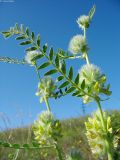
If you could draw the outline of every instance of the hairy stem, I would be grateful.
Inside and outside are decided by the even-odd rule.
[[[112,150],[111,145],[110,139],[109,139],[108,135],[106,122],[105,122],[103,113],[102,108],[100,102],[101,101],[96,100],[100,114],[101,122],[104,130],[106,134],[105,145],[106,143],[106,148],[107,152],[108,160],[113,160]]]
[[[85,26],[83,32],[84,30],[84,37],[86,41],[86,29]]]
[[[88,53],[86,51],[85,55],[85,59],[87,63],[87,64],[91,64],[90,63],[88,56]],[[86,41],[86,28],[84,26],[84,38]]]
[[[86,52],[85,57],[87,64],[90,64],[89,57],[88,59],[88,54]]]

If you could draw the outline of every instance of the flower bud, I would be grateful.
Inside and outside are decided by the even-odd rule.
[[[47,111],[43,111],[38,117],[38,120],[35,121],[33,126],[33,130],[35,137],[35,139],[39,144],[44,145],[50,145],[54,144],[55,140],[56,142],[60,136],[61,138],[61,126],[59,121],[55,120],[54,119],[53,114],[51,112]]]
[[[93,84],[93,83],[98,81],[101,75],[100,70],[98,67],[92,64],[87,64],[83,65],[79,72],[80,78],[81,83],[84,79],[85,80],[85,84],[88,85],[88,86]]]
[[[81,29],[88,28],[90,23],[90,19],[89,16],[83,15],[81,16],[77,19],[77,22],[79,26]]]
[[[88,49],[86,41],[84,37],[85,36],[79,35],[74,36],[70,41],[69,46],[69,48],[70,52],[74,54],[82,53],[83,55],[86,51],[87,52]]]
[[[94,116],[88,118],[88,122],[85,122],[86,129],[87,133],[86,133],[90,147],[91,147],[92,152],[97,158],[100,157],[104,156],[106,151],[106,138],[109,134],[109,138],[110,138],[112,134],[111,119],[111,118],[107,116],[105,112],[103,112],[103,115],[106,127],[106,130],[104,129],[101,121],[101,117],[99,111],[97,111],[97,112],[92,115]]]
[[[83,99],[83,103],[86,104],[92,101],[91,97],[87,95],[86,95],[82,97]]]
[[[100,69],[96,66],[92,64],[86,64],[80,69],[79,73],[80,81],[80,86],[82,83],[84,79],[85,81],[85,91],[90,93],[89,94],[89,95],[94,96],[96,96],[100,94],[101,90],[102,87],[103,89],[104,84],[106,80],[106,79],[105,75],[101,74],[101,73]],[[90,97],[91,96],[85,95],[83,97],[83,103],[88,103],[94,100]]]

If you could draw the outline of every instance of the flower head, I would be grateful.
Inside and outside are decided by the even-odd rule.
[[[96,66],[92,64],[86,64],[80,69],[79,73],[80,81],[80,86],[82,83],[84,79],[85,81],[85,88],[87,92],[89,89],[89,94],[94,95],[92,96],[97,96],[101,91],[101,90],[103,87],[106,80],[106,79],[105,75],[101,74],[101,73],[100,69]],[[90,96],[86,95],[84,95],[83,98],[83,102],[86,103],[93,101],[93,100]]]
[[[79,35],[75,35],[77,36],[74,36],[71,40],[69,44],[69,49],[71,52],[71,53],[75,54],[82,53],[82,54],[86,52],[88,49],[86,41],[84,37],[85,36]]]
[[[87,64],[83,65],[79,72],[80,78],[81,83],[84,79],[86,84],[87,85],[91,85],[95,82],[98,81],[101,75],[100,69],[96,66],[92,64]]]
[[[54,82],[51,77],[47,76],[46,76],[42,79],[41,80],[41,81],[38,85],[38,92],[37,90],[36,95],[41,97],[40,100],[40,102],[44,101],[44,97],[48,98],[53,96],[54,94],[54,92],[56,88],[56,86]]]
[[[38,116],[38,120],[35,121],[33,126],[33,130],[35,137],[36,141],[40,144],[43,145],[49,145],[54,143],[54,141],[58,139],[61,135],[61,126],[59,121],[54,119],[53,114],[49,111],[44,111]]]
[[[77,20],[77,22],[80,28],[85,29],[83,28],[88,28],[90,23],[90,19],[89,16],[84,15],[80,16]]]
[[[109,116],[108,117],[104,111],[103,114],[103,115],[106,126],[106,130],[107,130],[106,132],[105,129],[104,129],[101,121],[101,117],[99,111],[98,111],[92,115],[94,116],[90,118],[88,118],[88,122],[85,122],[86,129],[87,133],[86,133],[88,140],[90,146],[93,154],[97,157],[104,156],[106,149],[106,144],[105,139],[106,141],[106,135],[111,135],[109,136],[110,138],[112,134],[111,119]]]
[[[37,55],[42,54],[38,51],[37,50],[33,51],[28,51],[26,54],[25,59],[28,64],[34,65],[35,61],[32,59],[35,58]]]

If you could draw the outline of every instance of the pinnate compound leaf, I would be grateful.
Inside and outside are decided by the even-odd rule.
[[[33,147],[37,147],[36,148],[40,147],[40,144],[35,142],[32,142]]]
[[[26,28],[26,33],[28,37],[30,34],[29,28]]]
[[[21,42],[20,45],[27,45],[32,43],[32,42],[28,40],[28,41]]]
[[[34,32],[32,32],[31,35],[33,42],[35,38]]]
[[[45,76],[54,74],[58,72],[56,69],[53,69],[44,74]]]
[[[3,38],[7,38],[11,36],[11,32],[9,31],[5,31],[7,32],[2,32],[2,35],[5,37]]]
[[[19,149],[20,147],[20,145],[18,144],[13,144],[12,147],[16,149]]]
[[[59,87],[59,89],[62,88],[66,87],[69,83],[69,81],[66,81],[62,83]]]
[[[25,35],[20,36],[16,37],[16,40],[21,40],[26,38]]]
[[[11,147],[11,144],[6,142],[2,144],[4,147]]]
[[[63,62],[61,67],[61,71],[65,74],[66,74],[66,66],[65,62]]]
[[[20,28],[22,33],[24,33],[25,29],[23,24],[21,24]]]
[[[64,79],[64,76],[59,76],[57,79],[57,81],[60,81]]]
[[[78,84],[79,82],[79,75],[78,73],[75,79],[75,83]]]
[[[40,35],[38,35],[37,38],[37,44],[40,48]]]
[[[28,52],[29,51],[33,51],[38,49],[35,47],[31,47],[25,50]]]
[[[74,87],[70,87],[66,92],[66,93],[70,93],[74,91],[76,88]]]
[[[53,48],[51,48],[49,54],[50,61],[51,60],[53,60],[53,56],[54,52],[53,53]]]
[[[81,84],[81,88],[84,89],[85,87],[85,79],[84,79]]]
[[[27,149],[31,148],[30,147],[29,144],[23,144],[23,147]]]
[[[101,92],[108,96],[110,96],[112,93],[113,92],[103,88],[102,90],[101,88]]]
[[[35,61],[42,58],[43,56],[44,58],[44,54],[39,54],[35,56],[32,60],[33,61]]]
[[[38,70],[48,67],[50,64],[50,62],[46,62],[44,63],[38,67]]]
[[[46,53],[47,49],[47,45],[46,43],[43,47],[43,52]]]
[[[55,63],[58,68],[59,68],[59,57],[57,53],[55,60]]]
[[[17,24],[19,23],[16,23],[14,29],[17,31],[21,30],[20,29],[19,25]]]
[[[73,76],[73,70],[72,65],[70,68],[68,77],[72,80]]]
[[[80,94],[80,91],[77,91],[73,93],[72,96],[76,96]]]

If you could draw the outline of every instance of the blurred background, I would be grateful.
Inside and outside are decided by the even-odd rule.
[[[120,75],[119,73],[120,67],[120,0],[90,0],[50,0],[17,0],[9,1],[0,0],[0,31],[6,31],[17,22],[26,26],[30,27],[30,30],[35,32],[36,34],[40,33],[41,39],[41,44],[47,43],[49,47],[53,46],[56,51],[60,48],[64,49],[66,52],[68,49],[68,45],[70,40],[74,35],[82,33],[81,29],[77,26],[76,20],[79,16],[83,14],[87,14],[93,5],[94,3],[96,6],[96,12],[91,23],[90,27],[87,32],[87,38],[90,50],[89,55],[90,61],[100,67],[101,69],[107,76],[108,83],[112,84],[111,85],[111,89],[113,92],[109,100],[102,103],[104,110],[113,110],[120,109],[120,96],[119,92],[120,88]],[[37,116],[42,110],[46,109],[44,103],[39,104],[39,98],[35,96],[37,90],[37,86],[38,82],[36,74],[33,67],[26,66],[0,63],[0,130],[7,128],[19,127],[24,125],[25,126],[32,123]],[[81,116],[90,114],[96,109],[96,105],[93,103],[83,106],[81,99],[73,97],[70,95],[57,100],[52,99],[50,102],[52,110],[57,118],[62,119]],[[23,59],[25,55],[25,48],[18,45],[18,43],[12,38],[6,40],[0,35],[0,56],[7,56],[13,58]],[[68,66],[72,65],[76,73],[85,62],[79,59],[80,60],[73,60],[68,62]],[[82,112],[84,108],[85,112]]]

